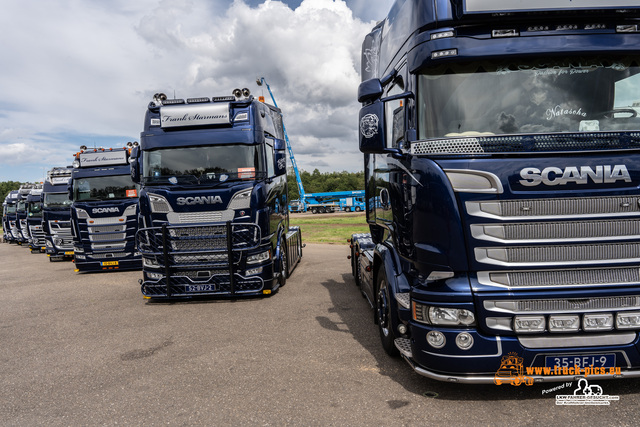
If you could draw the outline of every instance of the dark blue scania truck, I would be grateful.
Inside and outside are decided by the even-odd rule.
[[[74,245],[74,260],[77,272],[97,272],[119,270],[133,270],[141,268],[141,257],[135,247],[135,237],[138,227],[138,187],[131,179],[129,165],[130,147],[88,149],[84,145],[75,156],[69,193],[72,202],[71,209],[71,223]]]
[[[71,167],[55,167],[48,171],[47,176],[43,185],[42,200],[42,229],[44,234],[45,246],[45,251],[51,262],[73,259],[73,237],[71,229],[70,213],[71,201],[69,194],[68,188],[71,178]]]
[[[227,297],[272,294],[282,286],[301,257],[302,244],[300,230],[296,227],[289,227],[284,129],[280,110],[257,100],[246,90],[234,90],[234,96],[209,98],[169,99],[158,93],[148,106],[139,146],[132,151],[131,173],[134,181],[140,183],[140,230],[137,237],[138,247],[143,257],[143,278],[141,288],[144,297],[155,299],[203,296]]]
[[[360,149],[364,154],[370,234],[352,237],[352,266],[356,281],[372,305],[384,349],[391,355],[401,355],[416,372],[436,380],[469,383],[493,383],[503,355],[519,354],[525,367],[607,367],[605,378],[640,376],[640,191],[640,3],[636,0],[541,0],[528,2],[509,0],[397,0],[386,19],[375,26],[362,45],[362,82],[357,93],[362,106],[359,117]],[[574,376],[534,375],[534,381],[566,381]]]

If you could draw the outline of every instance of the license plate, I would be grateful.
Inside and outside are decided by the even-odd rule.
[[[545,367],[552,367],[556,366],[560,367],[572,367],[577,366],[581,368],[590,367],[602,367],[609,368],[615,366],[615,354],[591,354],[587,355],[556,356],[545,356]]]
[[[74,255],[74,252],[72,251],[66,251],[65,250],[64,255]]]
[[[118,265],[118,261],[104,261],[106,262],[101,262],[101,266],[116,266]]]
[[[215,285],[207,284],[205,285],[187,285],[186,287],[187,292],[209,292],[214,291],[216,290]]]

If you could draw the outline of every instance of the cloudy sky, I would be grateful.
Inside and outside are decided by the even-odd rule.
[[[361,43],[365,34],[388,13],[393,0],[127,0],[55,0],[35,2],[20,0],[3,0],[0,18],[3,40],[0,44],[0,181],[40,181],[45,171],[54,166],[68,165],[80,145],[114,147],[139,139],[146,106],[156,92],[180,98],[227,95],[236,87],[248,87],[255,95],[270,95],[255,84],[256,77],[263,76],[269,84],[284,115],[285,124],[299,168],[310,171],[362,170],[362,158],[357,149],[357,88],[359,81]]]

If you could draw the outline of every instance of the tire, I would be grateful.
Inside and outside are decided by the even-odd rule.
[[[345,212],[351,212],[351,207],[347,207],[343,210],[345,210]]]
[[[282,254],[282,258],[280,264],[280,275],[279,279],[280,287],[282,287],[286,285],[287,278],[288,274],[288,261],[286,247],[286,242],[283,242],[282,251],[281,249]]]
[[[318,212],[318,208],[315,208],[315,207],[311,209],[312,214],[317,214]]]
[[[384,267],[381,267],[378,273],[376,298],[376,316],[382,347],[389,356],[394,357],[399,357],[399,351],[395,346],[394,341],[396,337],[392,327],[391,316],[391,303],[386,274]]]
[[[362,209],[358,206],[356,206],[355,209],[356,212],[360,212],[361,210]]]

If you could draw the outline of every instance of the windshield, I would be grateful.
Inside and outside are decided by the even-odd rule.
[[[582,133],[608,131],[628,131],[640,129],[640,67],[636,58],[575,58],[571,59],[540,58],[530,62],[487,62],[467,64],[452,64],[427,70],[418,76],[418,139],[481,137],[533,134]],[[511,142],[520,140],[511,138]],[[503,139],[503,144],[510,142]]]
[[[35,202],[33,203],[29,203],[28,206],[28,215],[31,217],[37,217],[41,216],[42,206],[43,205],[39,202]]]
[[[19,201],[17,204],[17,212],[21,213],[25,213],[26,211],[26,201]]]
[[[44,199],[43,204],[44,208],[52,209],[59,208],[64,208],[68,209],[72,202],[69,198],[68,193],[44,193]]]
[[[264,175],[261,145],[217,145],[197,147],[162,149],[143,153],[143,175],[146,183],[196,184],[208,182],[213,183],[239,179],[247,179],[252,180]]]
[[[6,213],[9,214],[15,214],[16,212],[16,208],[15,204],[11,204],[13,205],[7,205],[6,209]]]
[[[132,182],[130,175],[121,175],[97,177],[73,179],[73,201],[79,201],[121,199],[134,197],[138,196],[137,185]]]

